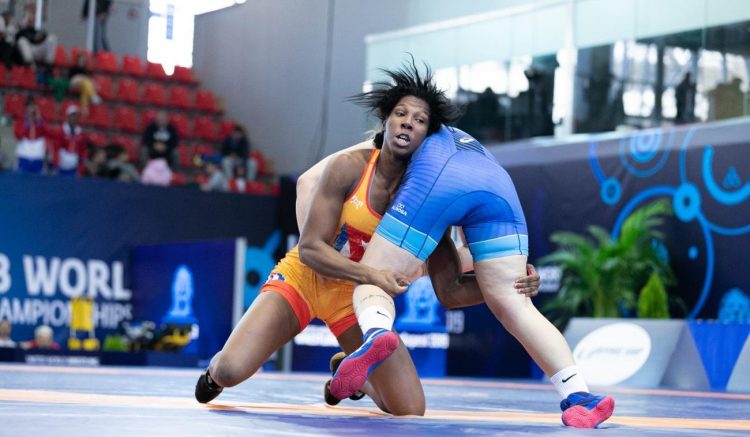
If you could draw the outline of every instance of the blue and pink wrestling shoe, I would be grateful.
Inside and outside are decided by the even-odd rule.
[[[562,417],[562,422],[567,426],[579,428],[594,428],[606,420],[612,415],[615,405],[614,399],[608,396],[599,396],[585,392],[577,392],[571,394],[565,399],[561,401],[560,406],[563,412]]]
[[[398,336],[389,330],[379,328],[369,330],[365,337],[364,344],[358,349],[341,361],[330,383],[330,394],[339,400],[347,398],[355,394],[365,383],[369,375],[377,366],[391,355],[398,347],[399,343]]]

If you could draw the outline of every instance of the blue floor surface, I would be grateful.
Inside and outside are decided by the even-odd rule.
[[[155,368],[101,367],[92,368],[48,367],[9,364],[0,367],[0,435],[87,436],[206,436],[211,435],[328,436],[332,435],[443,436],[462,434],[493,435],[543,434],[547,435],[666,436],[729,436],[750,435],[750,394],[742,394],[613,388],[604,390],[616,399],[615,415],[596,430],[569,429],[560,423],[559,396],[548,384],[516,381],[441,379],[424,379],[427,408],[427,416],[397,418],[381,413],[368,398],[355,402],[347,400],[336,407],[326,406],[321,396],[326,374],[304,374],[261,373],[240,385],[227,390],[210,405],[199,405],[192,396],[199,370]]]

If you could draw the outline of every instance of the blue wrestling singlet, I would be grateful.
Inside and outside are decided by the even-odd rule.
[[[396,197],[384,216],[376,232],[394,244],[405,249],[423,261],[430,255],[449,226],[462,226],[471,252],[475,261],[513,255],[528,255],[528,239],[525,218],[514,186],[508,174],[495,159],[477,140],[460,130],[443,126],[439,131],[428,137],[413,156]]]

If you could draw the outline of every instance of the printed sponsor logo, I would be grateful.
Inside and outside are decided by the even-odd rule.
[[[350,201],[355,207],[357,209],[361,208],[364,204],[363,200],[362,202],[355,194],[350,200]]]
[[[623,382],[637,373],[647,361],[651,351],[651,338],[645,329],[633,323],[613,323],[594,330],[584,337],[576,346],[573,352],[576,361],[580,367],[589,384],[606,386],[613,385]]]
[[[404,216],[406,216],[408,215],[406,211],[405,210],[405,206],[403,203],[399,203],[395,205],[390,209]]]

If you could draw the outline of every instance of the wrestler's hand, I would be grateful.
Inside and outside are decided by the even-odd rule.
[[[540,281],[540,277],[535,268],[532,264],[527,264],[527,272],[528,276],[523,277],[516,280],[514,285],[518,293],[526,296],[527,297],[533,297],[537,295],[539,291]]]
[[[403,293],[406,291],[410,283],[406,276],[398,273],[387,271],[372,269],[368,283],[376,286],[380,288],[391,296],[394,297]]]

